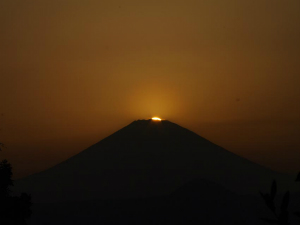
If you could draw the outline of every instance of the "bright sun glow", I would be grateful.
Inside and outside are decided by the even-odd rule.
[[[157,117],[153,117],[152,120],[157,121],[161,121],[161,119]]]

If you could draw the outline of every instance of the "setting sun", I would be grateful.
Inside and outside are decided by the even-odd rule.
[[[161,121],[161,118],[156,117],[152,117],[152,120],[157,121]]]

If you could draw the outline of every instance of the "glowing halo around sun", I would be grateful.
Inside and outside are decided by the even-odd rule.
[[[152,117],[152,120],[155,121],[161,121],[162,119],[158,117]]]

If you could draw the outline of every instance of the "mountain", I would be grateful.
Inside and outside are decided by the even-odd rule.
[[[156,197],[142,198],[95,200],[75,202],[45,203],[38,203],[33,205],[33,215],[30,221],[30,225],[35,225],[46,224],[50,225],[81,224],[97,225],[98,224],[113,225],[126,224],[130,225],[134,224],[153,225],[197,225],[202,224],[225,225],[229,224],[252,225],[263,225],[254,209],[259,209],[259,212],[264,212],[263,201],[256,201],[252,203],[253,197],[249,203],[237,195],[212,182],[202,179],[196,179],[184,185],[170,195]]]
[[[92,199],[143,198],[148,197],[168,195],[172,193],[180,187],[196,179],[204,179],[215,183],[235,193],[242,194],[256,194],[261,190],[269,190],[272,179],[284,180],[285,176],[272,171],[228,151],[219,146],[214,144],[191,131],[169,121],[137,120],[78,154],[59,164],[49,169],[17,181],[15,190],[31,193],[35,202],[58,202],[70,200],[75,201],[82,201]]]

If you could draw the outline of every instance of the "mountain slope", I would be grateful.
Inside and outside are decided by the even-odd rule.
[[[169,224],[176,225],[192,225],[207,224],[222,225],[233,224],[254,225],[265,224],[260,222],[259,216],[252,211],[264,202],[259,202],[253,207],[248,207],[243,201],[244,199],[218,185],[203,179],[198,180],[194,180],[181,187],[170,195],[148,198],[113,199],[103,200],[95,200],[76,202],[42,203],[33,205],[33,215],[30,221],[30,225],[36,225],[45,224],[51,225],[80,224],[98,225],[99,224],[111,225],[122,224],[165,225]]]
[[[104,199],[115,198],[147,197],[165,195],[169,194],[179,187],[192,180],[202,178],[218,183],[230,190],[241,194],[248,193],[256,193],[260,190],[268,189],[272,179],[284,179],[283,176],[229,152],[194,133],[178,125],[168,121],[155,122],[151,120],[139,120],[134,122],[71,158],[45,171],[30,176],[16,182],[16,189],[32,193],[35,201],[48,201],[81,200],[100,198]]]

